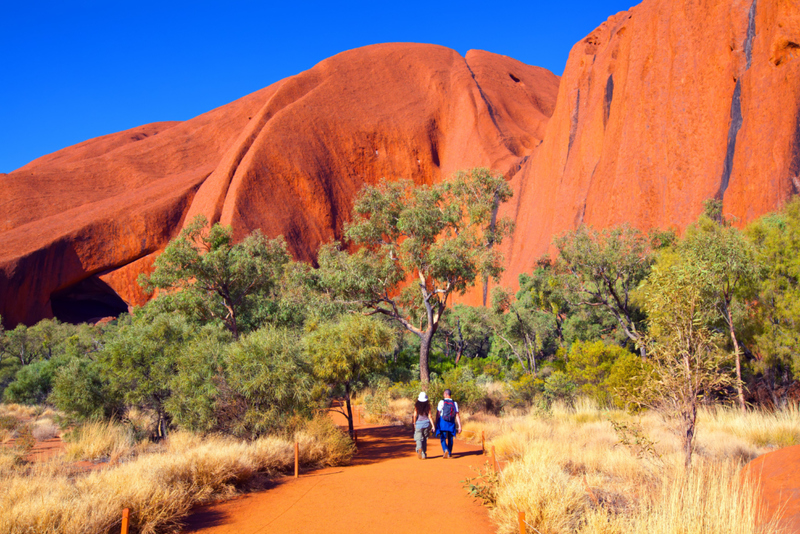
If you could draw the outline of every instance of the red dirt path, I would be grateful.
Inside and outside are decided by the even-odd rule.
[[[415,455],[411,429],[394,426],[358,428],[358,451],[351,466],[324,469],[301,474],[300,478],[286,477],[279,479],[275,487],[228,502],[199,508],[188,518],[185,533],[224,534],[284,534],[297,533],[310,534],[409,533],[420,534],[448,532],[487,534],[495,532],[484,507],[469,497],[460,482],[474,475],[473,467],[482,466],[485,460],[479,448],[456,440],[455,457],[443,460],[439,440],[429,441],[429,458],[421,461]]]

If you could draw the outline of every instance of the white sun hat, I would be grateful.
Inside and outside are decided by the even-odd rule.
[[[420,402],[424,402],[428,401],[428,397],[426,393],[425,392],[421,392],[418,397],[418,399]]]

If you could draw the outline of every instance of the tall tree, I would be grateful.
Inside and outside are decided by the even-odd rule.
[[[755,256],[755,249],[742,232],[735,228],[723,217],[719,201],[708,201],[704,213],[697,222],[688,228],[685,236],[678,244],[678,251],[692,260],[704,274],[715,297],[716,307],[727,328],[734,348],[734,352],[738,399],[742,412],[746,411],[741,368],[741,349],[736,333],[736,323],[733,312],[735,301],[744,302],[755,298],[755,287],[759,274],[759,268]]]
[[[642,345],[643,335],[641,331],[643,316],[631,298],[632,293],[648,274],[655,259],[655,250],[671,243],[674,238],[671,233],[654,233],[649,236],[629,226],[624,226],[598,231],[586,226],[581,226],[576,230],[557,237],[554,242],[559,252],[555,269],[560,273],[567,287],[567,294],[573,299],[572,306],[581,305],[601,308],[612,315],[630,340],[640,347],[641,355],[645,357],[645,350]]]
[[[290,260],[283,237],[270,240],[257,231],[234,245],[231,228],[216,224],[206,231],[207,221],[201,214],[176,237],[155,261],[155,270],[149,277],[141,275],[139,281],[146,289],[179,290],[172,294],[178,306],[206,320],[220,319],[233,334],[234,339],[238,339],[245,315],[259,304],[256,295],[262,295],[276,286],[285,266]]]
[[[723,339],[712,326],[717,316],[714,304],[716,297],[708,274],[697,264],[672,252],[664,252],[637,293],[637,300],[641,300],[648,317],[649,329],[644,345],[650,354],[656,378],[651,391],[654,402],[678,418],[683,444],[685,467],[690,467],[693,450],[698,404],[701,397],[732,383],[729,372],[723,368],[725,353],[718,348]]]
[[[323,285],[331,291],[374,314],[381,314],[397,322],[420,338],[420,378],[423,383],[429,382],[429,355],[432,341],[452,294],[462,294],[478,280],[497,279],[502,271],[501,257],[496,248],[511,229],[510,219],[497,219],[497,207],[511,197],[512,191],[501,175],[494,174],[486,169],[456,173],[453,178],[438,185],[414,187],[411,181],[386,182],[366,187],[355,201],[352,222],[345,227],[345,235],[357,251],[348,255],[337,242],[322,247],[318,258]]]

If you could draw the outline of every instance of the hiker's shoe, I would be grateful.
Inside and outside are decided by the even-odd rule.
[[[422,459],[422,453],[419,449],[418,451],[417,449],[416,454],[418,458],[418,459]]]
[[[444,451],[443,456],[444,459],[446,459],[450,457],[450,453],[448,451]]]
[[[423,451],[421,451],[420,454],[420,459],[426,459],[426,453]]]

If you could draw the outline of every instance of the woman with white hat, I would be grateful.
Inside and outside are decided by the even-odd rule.
[[[431,432],[435,432],[434,424],[430,416],[431,406],[427,394],[421,391],[415,404],[413,416],[413,420],[415,427],[414,438],[416,442],[416,450],[417,456],[421,459],[426,459],[427,443],[427,439]]]

